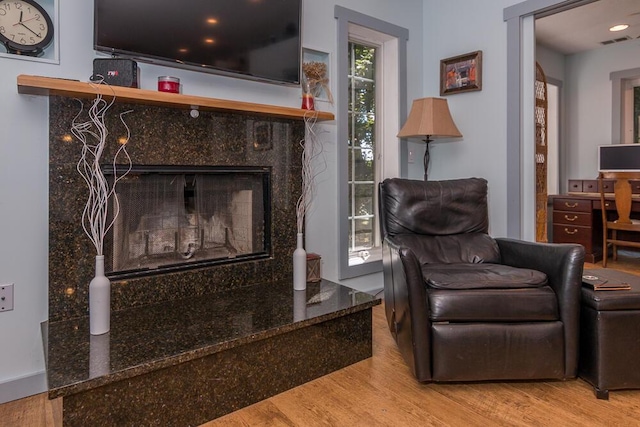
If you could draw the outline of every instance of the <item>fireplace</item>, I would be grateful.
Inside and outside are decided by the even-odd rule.
[[[111,151],[124,131],[117,119],[119,112],[135,110],[127,115],[131,133],[128,150],[137,166],[117,190],[123,212],[105,249],[111,252],[111,274],[124,274],[132,263],[147,258],[155,260],[134,269],[154,272],[111,281],[112,322],[109,334],[90,336],[87,313],[88,283],[92,276],[95,252],[80,224],[87,195],[86,186],[76,169],[80,149],[67,132],[78,111],[77,100],[49,95],[49,321],[43,324],[49,397],[62,397],[64,425],[104,425],[119,420],[120,424],[141,425],[174,424],[195,426],[371,356],[371,307],[381,301],[369,295],[355,295],[353,290],[330,282],[314,283],[302,294],[293,291],[291,258],[296,242],[296,202],[301,193],[300,176],[304,123],[278,108],[273,116],[202,110],[197,121],[186,111],[167,107],[115,104],[112,118],[107,116]],[[208,251],[210,265],[184,266],[174,272],[161,258],[180,256],[190,262]],[[146,191],[146,187],[167,187],[171,191]],[[156,206],[137,211],[137,204]]]
[[[112,159],[119,137],[128,133],[119,118],[120,113],[131,110],[126,116],[131,135],[128,151],[135,166],[133,173],[117,185],[122,211],[104,245],[106,269],[111,279],[111,309],[115,311],[178,299],[215,295],[219,292],[292,279],[291,257],[296,245],[296,201],[301,191],[301,142],[304,138],[304,122],[296,119],[204,110],[194,119],[187,110],[150,105],[115,103],[105,118],[110,140],[103,158]],[[88,315],[88,284],[94,274],[95,250],[82,230],[81,217],[87,195],[86,185],[76,170],[80,147],[68,135],[73,120],[80,108],[77,100],[50,95],[49,118],[49,320],[54,321],[81,317]],[[90,101],[85,99],[83,112],[88,110]]]
[[[116,185],[117,208],[115,198],[110,212],[119,211],[107,238],[105,255],[107,276],[113,279],[123,279],[161,273],[269,257],[271,252],[270,201],[270,168],[225,167],[134,166]],[[106,176],[114,176],[114,170],[111,166],[104,168]],[[124,168],[116,168],[117,175],[121,176]]]

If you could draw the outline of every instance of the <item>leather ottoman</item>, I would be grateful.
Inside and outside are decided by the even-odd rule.
[[[632,290],[596,291],[586,285],[582,286],[582,296],[579,376],[594,386],[597,399],[608,399],[610,390],[640,388],[640,277],[610,269],[584,271],[584,277],[595,276],[610,283],[629,283]]]

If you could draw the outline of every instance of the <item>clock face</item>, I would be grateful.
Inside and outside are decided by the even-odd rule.
[[[41,6],[29,0],[0,0],[0,42],[4,43],[9,51],[28,52],[41,50],[47,46],[51,41],[53,36],[53,27],[51,19]]]

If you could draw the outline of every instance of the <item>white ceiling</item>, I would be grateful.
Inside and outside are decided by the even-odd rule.
[[[560,53],[571,54],[602,47],[602,42],[627,37],[634,39],[640,38],[640,0],[601,0],[542,18],[536,20],[535,25],[536,38],[539,43]],[[611,26],[623,23],[629,24],[629,28],[623,31],[612,32],[608,30]]]

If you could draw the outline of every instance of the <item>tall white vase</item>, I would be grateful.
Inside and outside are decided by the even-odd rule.
[[[101,335],[94,335],[90,336],[89,368],[89,378],[94,378],[106,375],[110,373],[110,333],[106,333]]]
[[[104,255],[97,255],[95,261],[95,276],[91,281],[89,285],[89,305],[90,331],[91,335],[100,335],[106,333],[110,330],[110,281],[104,274]]]
[[[293,254],[293,282],[294,290],[305,290],[307,283],[307,261],[306,252],[303,246],[303,233],[297,233],[297,246]]]
[[[293,311],[293,321],[296,322],[301,321],[306,319],[307,299],[307,294],[306,290],[294,290]]]

